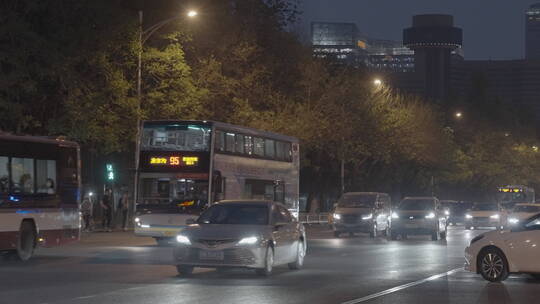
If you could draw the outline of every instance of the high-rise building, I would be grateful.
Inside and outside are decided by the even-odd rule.
[[[362,52],[358,45],[359,37],[357,25],[353,23],[318,22],[317,22],[311,22],[311,36],[313,52],[316,57],[325,58],[331,58],[349,64],[357,64],[360,52]]]
[[[537,3],[530,6],[526,13],[526,25],[525,42],[525,55],[526,59],[533,60],[540,60],[540,3]]]
[[[403,31],[403,40],[405,46],[415,51],[415,72],[417,78],[426,98],[438,100],[445,99],[448,95],[449,90],[450,68],[452,51],[462,46],[462,29],[453,26],[453,16],[449,15],[430,14],[426,15],[419,15],[413,16],[413,26]]]
[[[368,38],[361,34],[355,23],[317,22],[311,23],[311,41],[314,56],[321,58],[328,58],[333,59],[337,62],[343,63],[355,66],[363,66],[375,71],[388,72],[409,72],[414,70],[414,52],[403,46],[402,42],[398,41],[375,39]]]

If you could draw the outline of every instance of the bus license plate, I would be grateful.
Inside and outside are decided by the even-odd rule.
[[[199,254],[199,258],[203,260],[222,260],[224,259],[224,255],[223,251],[200,251]]]

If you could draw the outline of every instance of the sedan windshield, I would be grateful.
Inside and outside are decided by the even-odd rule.
[[[219,204],[213,206],[208,209],[199,217],[198,222],[200,224],[220,224],[243,225],[268,225],[268,208],[264,205],[242,204]]]
[[[339,207],[358,208],[370,208],[374,206],[377,196],[376,194],[344,194],[342,198],[340,200],[338,204]]]
[[[498,206],[495,204],[489,204],[485,203],[487,204],[475,204],[472,209],[474,211],[496,211],[498,210]]]
[[[406,199],[408,200],[403,200],[398,207],[399,210],[433,210],[434,208],[434,201],[430,199]]]
[[[514,212],[534,213],[540,213],[540,206],[534,206],[523,205],[519,206],[516,206],[513,211]]]

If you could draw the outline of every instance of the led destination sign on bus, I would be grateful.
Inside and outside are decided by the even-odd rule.
[[[149,158],[149,164],[153,166],[165,166],[180,167],[187,166],[191,167],[193,166],[197,166],[199,162],[199,157],[195,156],[176,156],[153,156]]]

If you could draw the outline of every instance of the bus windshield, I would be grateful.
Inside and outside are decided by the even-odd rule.
[[[204,152],[209,151],[210,143],[211,128],[208,126],[185,123],[158,123],[148,122],[144,124],[140,146],[142,151],[197,151]]]
[[[184,211],[188,212],[202,209],[208,202],[208,180],[197,180],[181,178],[167,178],[141,178],[141,195],[140,199],[141,203],[140,208],[147,209],[162,209],[163,212],[170,211],[176,213]]]

